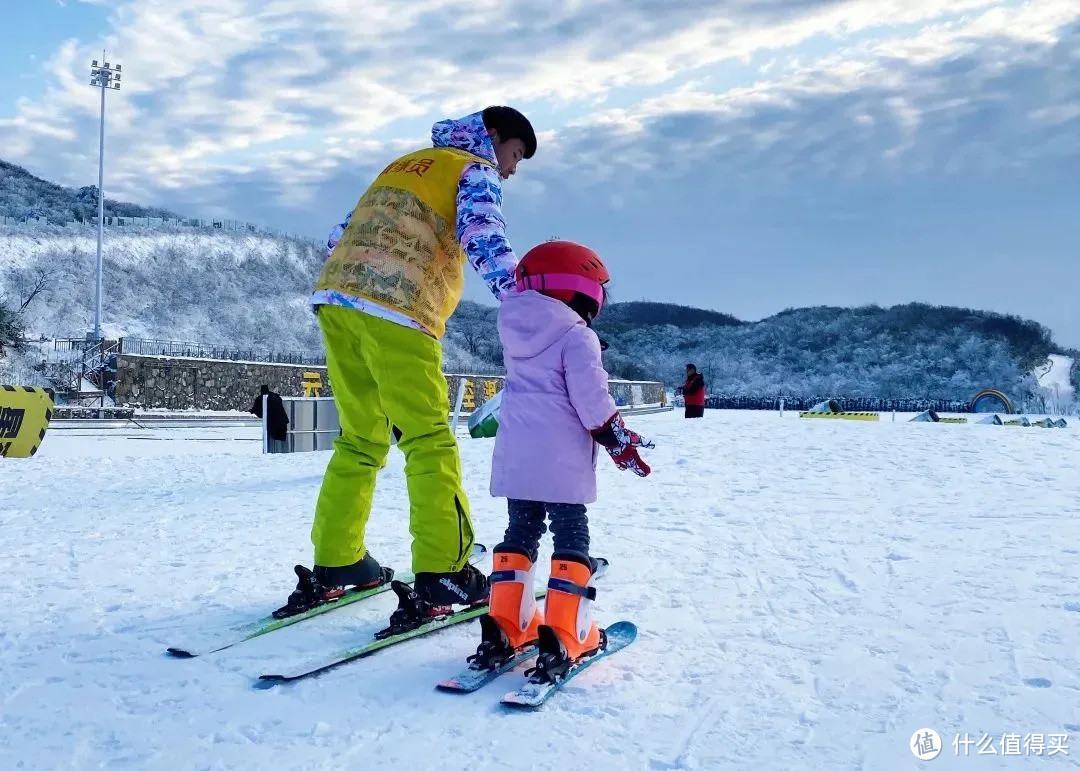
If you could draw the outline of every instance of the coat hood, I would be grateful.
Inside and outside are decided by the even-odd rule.
[[[437,123],[432,127],[432,142],[435,147],[450,147],[466,151],[497,165],[494,147],[483,120],[483,112],[477,112],[461,118],[444,120]]]
[[[584,322],[577,313],[561,301],[532,290],[519,293],[513,293],[503,300],[498,317],[498,327],[501,341],[505,354],[512,358],[532,358],[545,350],[565,336],[568,331],[578,324],[584,326]]]

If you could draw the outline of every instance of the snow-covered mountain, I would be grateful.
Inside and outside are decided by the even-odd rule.
[[[157,225],[153,227],[108,227],[105,235],[103,295],[103,331],[108,338],[123,336],[185,341],[252,349],[317,353],[323,350],[318,327],[307,301],[324,259],[323,245],[302,238],[226,230],[199,229],[174,225]],[[97,228],[90,224],[64,224],[0,226],[0,300],[7,297],[14,306],[43,278],[47,287],[22,315],[28,338],[82,337],[93,327]],[[491,367],[486,358],[472,354],[453,339],[447,341],[445,356],[448,365],[458,368]]]
[[[1030,393],[1070,403],[1075,393],[1068,356],[1054,345],[1050,333],[1035,322],[973,310],[914,305],[887,308],[813,308],[790,310],[758,322],[744,322],[721,313],[656,303],[612,304],[598,320],[597,330],[611,345],[605,360],[615,376],[678,382],[687,361],[694,361],[705,374],[712,394],[742,395],[831,393],[858,396],[964,398],[991,385],[1017,395]],[[106,234],[103,328],[107,335],[179,340],[281,351],[320,352],[320,333],[306,301],[324,258],[321,244],[284,236],[163,225],[151,228],[110,227]],[[83,336],[93,323],[96,232],[91,224],[0,227],[0,295],[16,299],[43,277],[48,287],[23,315],[29,337]],[[451,321],[445,343],[447,365],[453,368],[491,367],[502,364],[494,308],[465,302]],[[1039,387],[1030,373],[1052,354],[1057,357]]]
[[[0,160],[0,216],[18,219],[41,218],[55,224],[62,224],[71,221],[96,221],[98,206],[96,186],[85,186],[78,189],[72,189],[38,178],[22,167]],[[175,214],[163,209],[116,201],[106,198],[104,208],[105,216],[171,218],[177,218]]]
[[[109,228],[104,256],[103,325],[107,337],[133,336],[222,343],[290,350],[319,350],[318,329],[305,301],[323,256],[313,243],[290,238],[225,231],[203,231],[178,227],[122,229]],[[0,264],[5,268],[3,287],[8,295],[42,275],[48,279],[48,291],[27,310],[25,322],[29,333],[51,337],[81,336],[92,327],[95,287],[96,232],[92,225],[70,225],[0,230]]]
[[[966,398],[986,386],[998,387],[1021,399],[1031,397],[1068,405],[1075,397],[1080,374],[1075,355],[1055,345],[1048,330],[1033,321],[976,310],[914,304],[891,307],[790,309],[753,323],[718,312],[662,303],[632,302],[611,304],[597,321],[597,332],[611,344],[605,359],[611,374],[632,379],[661,379],[672,385],[680,383],[686,361],[693,361],[705,375],[711,393],[736,396],[833,394],[848,396]],[[134,226],[129,222],[106,228],[103,326],[108,337],[131,336],[280,351],[320,352],[322,341],[306,300],[324,259],[322,245],[304,238],[241,230],[198,228],[166,223]],[[66,224],[0,224],[0,305],[18,307],[32,288],[44,282],[45,289],[21,316],[28,337],[82,337],[93,325],[96,230],[92,223],[70,222]],[[492,307],[464,301],[448,326],[444,357],[448,369],[499,367],[502,356]],[[81,193],[52,185],[10,165],[21,192],[0,200],[0,213],[13,214],[3,201],[18,200],[18,207],[37,210],[58,216],[79,206]],[[116,212],[152,211],[114,202]],[[1040,374],[1049,354],[1053,363]]]
[[[1029,320],[983,311],[914,303],[886,308],[871,306],[852,308],[826,307],[791,309],[757,322],[744,322],[726,314],[669,304],[634,302],[610,305],[598,318],[595,329],[610,344],[604,360],[610,372],[626,378],[661,379],[670,384],[681,383],[686,362],[693,362],[705,376],[710,393],[726,396],[837,395],[868,397],[966,399],[986,387],[998,387],[1036,409],[1040,399],[1047,399],[1032,373],[1051,353],[1061,359],[1054,370],[1063,384],[1075,383],[1080,373],[1068,364],[1046,328]],[[486,315],[464,305],[457,321],[451,325],[450,336],[494,361],[499,357],[493,311]],[[1062,390],[1059,405],[1069,404],[1075,391]]]

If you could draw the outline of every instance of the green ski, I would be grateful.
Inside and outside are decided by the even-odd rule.
[[[465,622],[470,621],[486,614],[489,608],[486,602],[459,610],[451,611],[425,622],[414,628],[396,633],[390,633],[363,645],[336,653],[317,664],[282,674],[262,674],[255,687],[268,688],[280,683],[292,682],[321,674],[329,670],[350,662],[365,658],[386,648]],[[408,591],[408,587],[395,581],[395,592]],[[543,598],[547,591],[540,591],[536,593],[537,600]]]
[[[195,645],[183,647],[176,646],[167,648],[167,654],[179,658],[191,658],[220,651],[280,629],[318,616],[391,590],[394,576],[392,570],[384,567],[384,582],[374,587],[360,590],[350,589],[337,598],[298,614],[279,619],[268,615],[254,621],[229,627],[220,634],[211,636],[216,641],[201,648]],[[475,564],[482,559],[488,549],[482,544],[475,544],[469,561]],[[410,584],[414,579],[413,574],[404,574],[398,580]]]

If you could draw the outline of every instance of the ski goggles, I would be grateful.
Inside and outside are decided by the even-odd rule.
[[[604,305],[604,293],[603,286],[598,282],[577,274],[568,274],[548,273],[522,277],[516,280],[516,287],[518,291],[525,291],[530,289],[538,291],[570,291],[584,294],[597,303],[597,315]]]

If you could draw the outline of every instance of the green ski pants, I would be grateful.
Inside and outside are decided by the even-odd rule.
[[[327,356],[328,372],[343,434],[338,437],[322,483],[311,533],[317,566],[336,567],[354,564],[366,554],[364,535],[371,508],[377,473],[385,464],[390,445],[390,425],[396,426],[401,434],[398,444],[405,457],[405,473],[409,499],[413,572],[447,572],[462,569],[471,551],[474,539],[467,499],[461,483],[461,468],[456,439],[451,433],[448,418],[450,408],[439,341],[420,331],[341,306],[322,305],[318,314]]]

